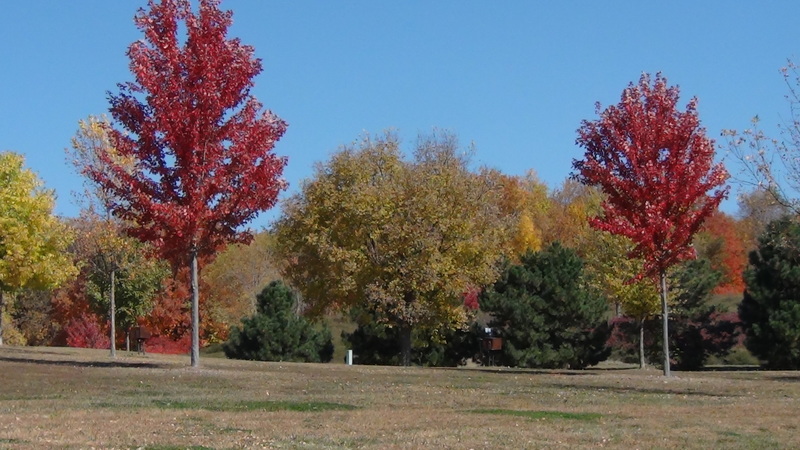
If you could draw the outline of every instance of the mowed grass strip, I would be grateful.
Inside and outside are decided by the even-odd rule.
[[[356,406],[347,404],[331,402],[309,401],[304,402],[286,401],[257,401],[223,402],[186,401],[178,400],[165,400],[161,399],[152,401],[153,405],[161,409],[194,410],[201,410],[225,412],[265,411],[268,412],[283,411],[306,412],[343,411],[350,411],[359,408]]]
[[[535,411],[525,410],[499,409],[475,409],[467,411],[471,413],[497,415],[504,415],[522,417],[534,420],[551,419],[562,419],[584,421],[593,421],[601,418],[602,414],[596,413],[564,412],[560,411],[542,410]]]

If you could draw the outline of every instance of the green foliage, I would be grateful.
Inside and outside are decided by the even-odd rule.
[[[755,356],[764,361],[767,367],[775,369],[800,369],[800,224],[788,217],[770,223],[765,233],[760,236],[758,250],[750,253],[750,265],[744,274],[747,288],[739,310],[747,337],[744,344]]]
[[[474,326],[468,330],[446,328],[441,330],[434,330],[419,328],[415,329],[412,334],[413,350],[411,356],[412,364],[424,366],[443,367],[452,367],[463,365],[476,354],[479,348],[478,333]],[[361,314],[357,321],[362,322],[352,333],[342,332],[342,340],[353,349],[357,364],[376,365],[402,365],[402,358],[400,344],[400,330],[396,327],[390,327],[377,321],[374,313],[371,314]]]
[[[133,258],[141,263],[137,268],[131,266],[117,270],[115,278],[115,299],[118,324],[125,330],[136,325],[138,319],[148,314],[153,309],[153,301],[161,285],[162,281],[168,274],[168,267],[161,261],[148,260],[140,254]],[[110,278],[99,272],[93,272],[88,276],[87,289],[87,294],[97,313],[107,313],[109,305]]]
[[[504,340],[500,363],[513,366],[549,368],[569,367],[574,368],[584,368],[604,360],[611,351],[604,346],[609,330],[604,318],[607,310],[605,299],[589,287],[584,275],[583,263],[573,250],[554,243],[539,252],[523,255],[520,264],[508,266],[499,280],[482,294],[480,302],[482,310],[491,313],[492,318],[489,325],[499,331]]]
[[[232,327],[228,341],[222,345],[227,358],[269,361],[313,362],[329,362],[333,353],[333,346],[330,332],[326,325],[319,329],[306,319],[295,314],[297,303],[297,296],[280,281],[272,281],[257,297],[257,312],[249,318],[242,319],[240,327]]]
[[[591,284],[602,293],[622,311],[624,315],[640,320],[650,317],[658,313],[660,306],[658,292],[655,284],[649,279],[635,279],[637,275],[643,266],[643,260],[627,257],[634,245],[629,239],[623,236],[593,229],[592,238],[584,247],[584,256]]]

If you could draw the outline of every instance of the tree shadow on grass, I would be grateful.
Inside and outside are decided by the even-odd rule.
[[[716,365],[712,366],[706,366],[696,372],[747,372],[762,371],[767,370],[762,367],[757,365]]]
[[[800,373],[795,374],[785,374],[767,376],[770,380],[788,382],[800,382]]]
[[[117,368],[168,368],[168,365],[148,362],[133,362],[112,360],[108,361],[90,361],[60,360],[42,359],[27,357],[0,356],[0,362],[8,362],[43,365],[80,367]]]

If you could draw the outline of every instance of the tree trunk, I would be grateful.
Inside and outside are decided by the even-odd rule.
[[[115,303],[115,287],[116,271],[112,269],[110,276],[110,308],[109,312],[110,318],[110,358],[116,358],[116,345],[115,341],[116,333],[115,318],[116,314]]]
[[[639,368],[644,369],[646,365],[645,361],[644,350],[644,319],[639,320]]]
[[[199,367],[199,295],[198,267],[197,252],[196,248],[191,250],[191,293],[192,297],[191,301],[192,305],[192,326],[191,349],[191,367]]]
[[[407,324],[402,324],[400,331],[400,340],[401,348],[402,366],[411,366],[412,335],[412,329],[411,325]]]
[[[668,322],[667,290],[666,277],[666,271],[661,269],[660,276],[660,288],[662,312],[662,327],[663,349],[664,360],[663,365],[663,374],[667,377],[671,375],[670,366],[669,341]]]
[[[5,307],[5,301],[4,292],[1,288],[0,291],[0,346],[4,345],[3,344],[3,318]]]
[[[126,350],[129,354],[130,350],[130,330],[129,328],[126,332]]]

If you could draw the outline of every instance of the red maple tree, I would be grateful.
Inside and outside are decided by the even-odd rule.
[[[665,77],[658,73],[653,81],[648,74],[643,74],[637,86],[632,83],[623,91],[620,103],[602,110],[598,103],[596,109],[600,119],[582,122],[576,142],[585,149],[584,159],[573,163],[577,178],[583,183],[600,187],[605,194],[602,216],[591,219],[592,227],[630,238],[636,244],[629,256],[643,258],[644,266],[639,277],[658,277],[660,284],[663,324],[664,360],[664,374],[669,376],[668,319],[666,280],[666,270],[674,264],[695,257],[695,252],[691,245],[693,236],[727,194],[725,183],[728,175],[722,164],[714,164],[714,141],[706,137],[705,129],[701,127],[696,108],[698,99],[692,98],[683,112],[678,110],[679,90],[677,86],[669,86]]]
[[[136,81],[119,84],[119,94],[109,94],[110,110],[115,126],[109,130],[113,151],[104,151],[96,166],[85,167],[84,172],[110,195],[109,210],[129,224],[128,233],[142,240],[152,242],[160,254],[176,266],[191,267],[192,301],[192,367],[199,364],[198,258],[211,257],[227,243],[248,241],[252,236],[240,227],[275,204],[278,194],[287,186],[281,175],[287,160],[272,153],[275,142],[285,133],[286,123],[261,105],[250,92],[254,78],[262,69],[260,60],[253,57],[253,48],[227,36],[233,13],[219,10],[219,0],[200,0],[198,13],[193,13],[189,0],[149,0],[148,10],[140,9],[134,20],[146,39],[132,43],[128,50],[131,71]],[[179,39],[179,29],[185,29],[186,39]]]

